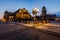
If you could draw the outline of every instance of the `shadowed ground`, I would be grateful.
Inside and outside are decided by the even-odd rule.
[[[53,35],[51,35],[55,33],[51,32],[50,33],[47,31],[42,30],[32,27],[31,28],[29,27],[24,26],[21,24],[13,24],[7,23],[9,24],[5,23],[6,24],[0,24],[0,40],[60,40],[59,36]],[[56,34],[57,34],[57,33],[56,32]]]

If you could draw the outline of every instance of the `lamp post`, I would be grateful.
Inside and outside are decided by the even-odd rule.
[[[35,23],[36,19],[37,18],[35,18],[39,10],[38,8],[34,8],[32,11],[33,15],[34,18],[33,19]]]

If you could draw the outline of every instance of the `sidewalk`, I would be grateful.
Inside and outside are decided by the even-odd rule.
[[[35,24],[32,23],[28,24],[23,24],[24,26],[33,27],[40,29],[41,29],[54,32],[60,33],[60,25],[58,24],[50,23],[46,24],[40,23]]]

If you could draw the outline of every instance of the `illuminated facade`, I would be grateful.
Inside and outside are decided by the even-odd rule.
[[[13,12],[11,12],[5,11],[4,16],[4,20],[5,18],[6,22],[15,22],[18,21],[16,22],[27,21],[33,21],[34,20],[34,16],[33,18],[28,11],[28,9],[27,11],[24,7],[23,9],[18,9],[17,11]],[[55,20],[56,16],[55,14],[53,15],[47,14],[47,11],[45,6],[43,6],[41,15],[40,16],[36,16],[35,18],[37,21],[41,21],[44,22],[42,21],[46,22],[50,20]]]
[[[20,21],[18,22],[23,21],[31,20],[31,16],[25,8],[21,9],[19,9],[15,12],[14,13],[12,12],[5,11],[4,17],[8,23],[10,21],[11,22],[18,21]]]

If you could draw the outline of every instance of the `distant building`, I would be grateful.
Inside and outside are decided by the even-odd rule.
[[[47,15],[47,11],[45,6],[43,6],[42,11],[41,17],[42,16],[46,16]]]
[[[27,21],[31,21],[32,20],[33,22],[34,19],[30,14],[28,11],[28,9],[27,11],[24,7],[23,9],[18,9],[17,11],[13,12],[11,12],[5,11],[4,16],[4,21],[9,22],[13,22],[16,21],[14,22],[18,21],[16,22]],[[54,13],[53,15],[47,14],[47,12],[46,8],[47,7],[43,6],[41,15],[40,16],[36,16],[35,19],[38,21],[42,20],[40,21],[44,20],[47,21],[50,20],[48,21],[52,20],[55,20],[56,16]]]
[[[15,16],[16,15],[12,12],[5,11],[4,18],[4,20],[5,18],[7,22],[10,21],[14,21]]]
[[[25,21],[29,20],[27,21],[31,20],[31,16],[25,8],[21,9],[16,10],[18,11],[12,12],[5,11],[4,15],[4,19],[5,18],[7,22],[12,22],[17,21],[21,22],[19,21]]]
[[[52,15],[48,14],[47,15],[47,11],[45,6],[43,6],[42,10],[42,14],[40,15],[40,19],[47,20],[55,20],[56,16],[56,14],[50,14]]]
[[[55,20],[60,21],[60,18],[56,18]]]

